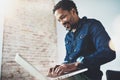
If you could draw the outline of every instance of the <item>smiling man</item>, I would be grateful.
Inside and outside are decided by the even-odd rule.
[[[100,21],[99,21],[95,19],[88,19],[87,17],[79,18],[77,8],[75,4],[72,0],[60,0],[54,7],[53,12],[57,20],[65,27],[68,32],[66,35],[65,40],[66,51],[66,55],[64,61],[61,65],[58,65],[50,69],[49,74],[49,76],[55,77],[67,73],[80,69],[84,68],[88,68],[88,71],[85,72],[81,74],[76,75],[67,79],[68,80],[101,80],[103,74],[100,68],[101,65],[111,61],[116,57],[114,48],[111,45],[111,39],[103,26]]]

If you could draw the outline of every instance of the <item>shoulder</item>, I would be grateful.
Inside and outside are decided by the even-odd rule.
[[[94,31],[99,30],[104,30],[104,26],[103,25],[99,20],[92,18],[83,17],[84,20],[85,18],[85,23],[83,23],[89,25],[89,29],[92,30],[96,30]]]
[[[85,16],[83,17],[81,18],[83,19],[81,19],[83,23],[92,24],[98,24],[102,23],[98,20],[93,18],[88,18]]]

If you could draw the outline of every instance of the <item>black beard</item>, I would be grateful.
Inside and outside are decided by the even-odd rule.
[[[71,24],[71,31],[73,29],[77,29],[78,28],[80,19],[76,22],[77,23]]]
[[[64,25],[68,23],[69,23],[71,27],[72,28],[70,30],[68,29],[65,30],[71,31],[72,30],[77,28],[78,26],[78,22],[74,24],[71,24],[69,22],[65,22]]]
[[[71,30],[74,29],[76,29],[78,27],[78,23],[74,23],[76,24],[71,24]]]

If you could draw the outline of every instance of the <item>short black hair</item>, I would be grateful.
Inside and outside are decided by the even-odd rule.
[[[62,8],[63,10],[67,10],[70,11],[73,7],[76,11],[76,12],[78,16],[78,13],[76,5],[72,0],[63,0],[59,1],[54,7],[53,12],[53,15],[57,9]]]

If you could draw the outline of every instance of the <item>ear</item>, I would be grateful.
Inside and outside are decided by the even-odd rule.
[[[77,14],[75,9],[73,8],[72,7],[71,12],[73,15]]]

